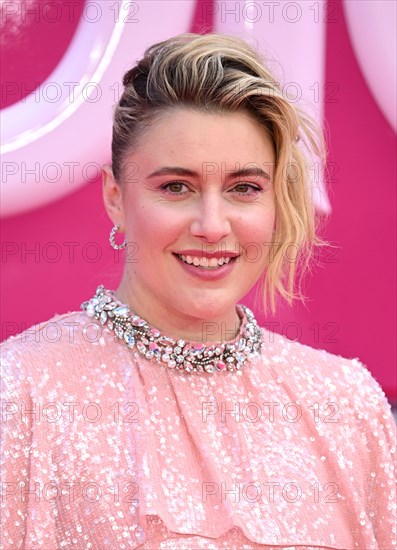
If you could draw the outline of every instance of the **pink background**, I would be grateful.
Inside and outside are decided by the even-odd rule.
[[[396,233],[395,229],[396,177],[395,134],[381,113],[365,83],[351,47],[341,1],[333,1],[333,22],[327,23],[327,39],[326,82],[337,84],[339,88],[335,103],[325,102],[325,113],[330,154],[329,191],[333,212],[323,236],[340,247],[333,254],[322,258],[322,266],[315,269],[306,286],[307,306],[297,305],[292,309],[281,304],[276,319],[265,319],[254,302],[254,291],[243,301],[256,310],[259,320],[290,338],[348,357],[358,357],[368,366],[391,400],[397,397],[395,376],[396,354],[395,336],[396,328],[395,308],[396,304]],[[52,204],[25,214],[2,219],[1,338],[17,333],[58,313],[79,309],[80,303],[92,295],[97,285],[102,283],[111,288],[116,288],[122,269],[122,257],[108,246],[108,236],[111,226],[102,205],[101,184],[99,180]],[[78,22],[76,17],[71,23],[66,19],[56,23],[41,22],[20,29],[16,40],[10,27],[5,26],[2,52],[3,82],[14,81],[21,83],[28,89],[41,82],[49,75],[65,51]],[[211,21],[201,21],[200,0],[190,30],[196,32],[211,30]],[[2,107],[22,99],[19,94],[6,98],[2,85]]]

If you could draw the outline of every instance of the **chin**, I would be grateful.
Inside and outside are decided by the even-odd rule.
[[[222,316],[230,311],[230,309],[235,307],[236,303],[235,301],[229,300],[216,299],[213,297],[208,297],[208,300],[201,298],[199,302],[195,301],[189,309],[184,308],[187,314],[206,320],[216,319]]]

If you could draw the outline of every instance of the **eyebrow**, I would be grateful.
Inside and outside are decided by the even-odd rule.
[[[147,179],[155,178],[156,177],[173,174],[174,175],[191,177],[198,178],[201,176],[198,173],[192,170],[185,168],[176,166],[174,167],[170,166],[170,167],[165,166],[158,169],[147,176]],[[253,177],[251,176],[259,177],[270,180],[271,179],[269,174],[258,167],[249,167],[233,171],[225,171],[226,175],[226,179],[232,179],[238,177]]]

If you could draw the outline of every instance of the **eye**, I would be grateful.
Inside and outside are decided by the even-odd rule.
[[[240,183],[234,187],[234,190],[240,195],[249,196],[254,195],[258,193],[263,191],[263,189],[257,186],[247,183]]]
[[[181,181],[175,181],[167,183],[161,186],[161,189],[165,191],[167,193],[175,195],[180,195],[185,193],[181,191],[181,187],[185,186],[186,187],[187,187],[185,183]]]

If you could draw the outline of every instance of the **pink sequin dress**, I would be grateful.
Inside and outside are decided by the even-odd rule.
[[[357,359],[347,359],[297,343],[263,329],[264,353],[248,362],[241,372],[186,373],[155,363],[115,338],[112,331],[89,318],[81,311],[57,316],[2,344],[3,407],[2,412],[3,445],[2,450],[2,545],[3,549],[78,550],[158,549],[311,550],[327,549],[388,550],[396,547],[395,454],[396,430],[390,407],[378,383]]]

